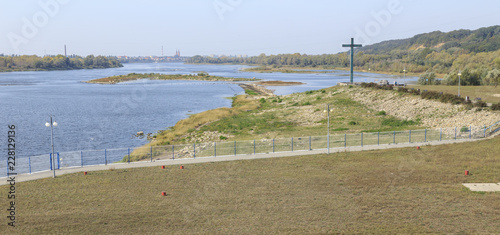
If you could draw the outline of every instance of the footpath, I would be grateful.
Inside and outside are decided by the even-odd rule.
[[[81,172],[98,171],[114,169],[139,168],[144,167],[149,167],[166,165],[182,165],[229,161],[248,160],[271,158],[287,157],[311,155],[323,154],[327,154],[327,149],[320,149],[320,150],[285,152],[255,154],[222,156],[212,157],[206,157],[182,159],[169,159],[152,161],[145,161],[126,163],[116,163],[112,164],[65,168],[56,170],[56,177],[61,175]],[[385,149],[406,148],[423,146],[439,145],[478,141],[483,139],[463,139],[459,140],[449,140],[432,142],[395,144],[357,147],[337,148],[330,148],[330,154],[345,152],[365,151]],[[43,171],[30,174],[24,174],[16,175],[16,183],[36,180],[40,179],[53,177],[53,171]],[[0,185],[7,185],[8,177],[2,177],[0,180]]]

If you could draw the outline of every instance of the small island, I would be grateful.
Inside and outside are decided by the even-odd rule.
[[[120,75],[86,81],[86,83],[103,84],[113,84],[143,79],[158,80],[186,80],[209,81],[226,81],[230,82],[245,81],[260,81],[260,79],[250,78],[238,78],[228,77],[212,76],[207,73],[203,72],[199,72],[195,74],[180,75],[182,74],[169,75],[156,73],[131,73],[127,75]]]

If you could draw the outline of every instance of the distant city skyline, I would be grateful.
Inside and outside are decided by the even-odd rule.
[[[67,45],[67,54],[72,55],[153,56],[175,56],[178,50],[182,51],[182,56],[207,55],[246,55],[298,53],[305,54],[330,54],[347,51],[341,44],[349,43],[351,37],[355,37],[355,42],[367,45],[387,40],[408,38],[418,34],[439,30],[445,32],[461,29],[476,29],[500,24],[498,18],[500,11],[500,2],[491,0],[469,1],[429,1],[395,0],[373,1],[364,0],[346,1],[319,0],[315,1],[249,0],[201,0],[179,1],[152,0],[139,3],[131,0],[86,1],[66,0],[26,0],[24,1],[1,1],[0,6],[0,21],[4,23],[0,29],[0,54],[42,55],[47,54],[64,54],[64,46]]]

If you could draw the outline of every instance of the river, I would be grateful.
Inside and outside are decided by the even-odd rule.
[[[259,78],[265,80],[299,81],[306,84],[300,86],[272,87],[277,95],[282,95],[333,86],[340,82],[349,81],[348,71],[333,71],[329,73],[306,74],[241,72],[243,65],[194,65],[178,63],[125,64],[122,68],[91,70],[14,72],[8,73],[0,73],[0,144],[0,151],[4,154],[7,150],[7,125],[15,125],[17,130],[16,141],[17,156],[24,157],[50,153],[50,129],[44,125],[49,119],[49,115],[53,115],[58,124],[54,129],[55,150],[59,152],[79,150],[87,150],[113,148],[136,147],[147,143],[147,139],[134,136],[137,132],[152,133],[166,129],[189,115],[211,109],[231,106],[231,100],[224,98],[245,92],[236,84],[221,82],[142,80],[112,85],[88,84],[83,81],[121,74],[136,73],[186,74],[205,71],[212,75],[231,77]],[[356,73],[356,81],[372,81],[382,79],[402,81],[395,76],[379,74]],[[409,81],[417,78],[408,78]]]

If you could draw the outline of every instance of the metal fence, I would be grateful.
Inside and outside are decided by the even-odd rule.
[[[106,165],[120,162],[129,163],[139,157],[143,161],[149,161],[171,159],[228,156],[255,154],[263,154],[284,152],[305,151],[332,148],[340,148],[385,145],[408,143],[420,143],[461,139],[474,139],[483,138],[493,134],[492,127],[500,126],[500,122],[490,127],[468,127],[456,128],[377,132],[330,135],[330,143],[328,144],[328,136],[313,136],[271,139],[201,143],[147,147],[77,151],[56,153],[55,160],[56,169],[97,165]],[[42,155],[16,158],[15,170],[17,174],[38,172],[52,170],[52,153]],[[7,160],[0,161],[0,177],[8,175]]]

